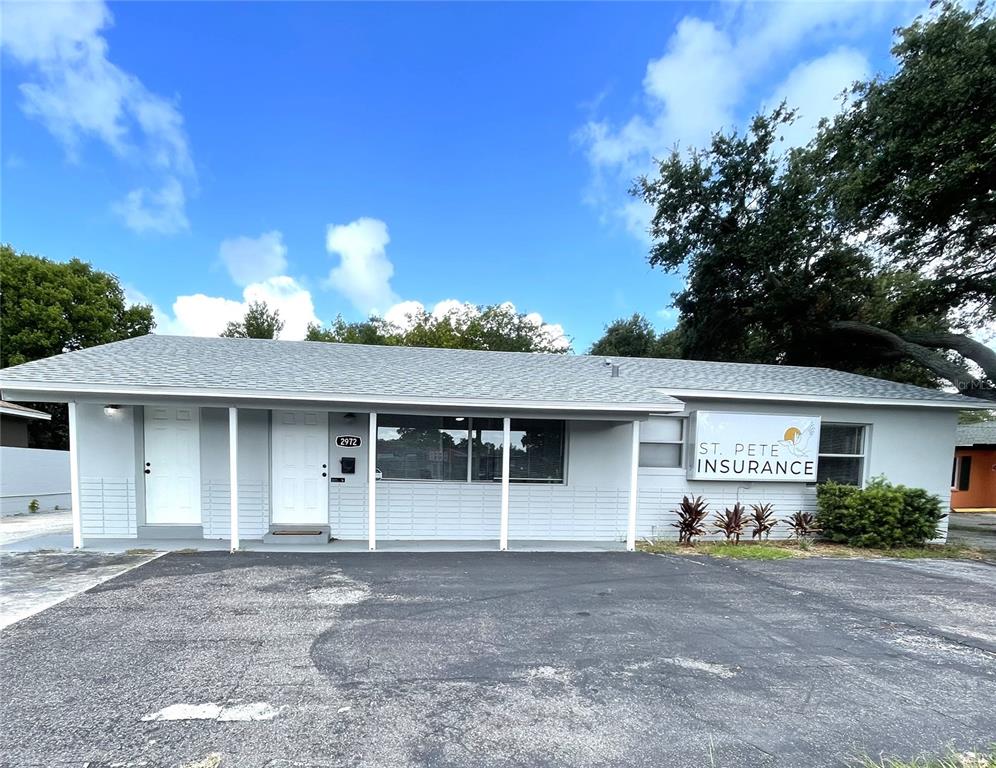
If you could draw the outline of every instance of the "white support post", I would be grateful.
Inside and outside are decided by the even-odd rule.
[[[632,424],[632,440],[629,497],[628,502],[627,550],[631,551],[635,550],[636,540],[638,496],[638,480],[640,437],[640,422],[634,420]]]
[[[503,423],[501,498],[500,525],[500,535],[499,550],[504,551],[508,549],[509,507],[510,484],[510,417],[504,417]]]
[[[239,549],[240,543],[239,538],[238,501],[238,409],[234,407],[229,407],[229,462],[230,484],[230,546],[233,553]]]
[[[81,521],[81,502],[79,468],[77,411],[77,402],[68,402],[68,409],[70,479],[71,489],[73,544],[74,549],[79,549],[83,547]]]
[[[368,546],[371,551],[376,550],[376,470],[377,414],[372,411],[369,415],[368,451],[367,467],[368,471]]]

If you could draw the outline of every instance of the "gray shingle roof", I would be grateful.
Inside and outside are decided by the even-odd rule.
[[[956,438],[956,446],[991,445],[996,445],[996,421],[989,421],[976,424],[960,425],[957,427]]]
[[[818,400],[838,398],[972,406],[980,402],[958,395],[820,368],[655,359],[617,358],[622,374],[614,379],[601,357],[373,346],[323,343],[149,335],[27,363],[0,371],[0,383],[6,389],[70,390],[71,385],[111,389],[243,390],[275,396],[321,395],[321,399],[347,401],[351,397],[551,404],[577,404],[593,406],[637,406],[677,404],[667,393],[686,396],[690,390],[723,394],[744,393],[781,395]]]
[[[0,382],[5,390],[31,385],[58,389],[60,385],[84,385],[112,388],[155,387],[185,390],[240,390],[284,396],[317,395],[316,399],[350,402],[350,398],[413,401],[533,403],[562,408],[570,404],[592,407],[649,410],[651,405],[680,407],[680,403],[635,378],[613,378],[602,360],[589,357],[262,340],[149,335],[27,363],[0,371]]]

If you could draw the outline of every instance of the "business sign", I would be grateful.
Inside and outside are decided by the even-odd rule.
[[[357,448],[361,446],[362,442],[360,436],[348,435],[341,435],[336,437],[335,443],[337,447],[350,448]]]
[[[696,411],[691,416],[692,452],[688,478],[699,480],[728,480],[816,482],[820,434],[820,417],[813,416],[735,413],[711,411]]]

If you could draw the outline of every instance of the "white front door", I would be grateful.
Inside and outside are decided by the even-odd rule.
[[[150,525],[174,524],[199,525],[201,521],[199,434],[199,410],[193,407],[159,406],[147,406],[144,411],[145,455],[146,523]]]
[[[272,522],[278,524],[328,524],[328,463],[329,459],[328,434],[328,414],[324,412],[304,411],[274,411],[272,427],[272,457],[273,507]]]

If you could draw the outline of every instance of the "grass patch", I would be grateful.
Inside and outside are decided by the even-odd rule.
[[[685,545],[669,539],[639,541],[637,547],[640,551],[656,554],[691,555],[711,556],[753,560],[774,560],[794,558],[823,557],[848,558],[875,558],[984,560],[985,556],[982,550],[961,544],[942,544],[919,547],[888,549],[862,548],[824,542],[811,542],[779,541],[729,543],[713,541],[701,541],[693,545]]]
[[[959,752],[953,751],[946,756],[938,758],[924,757],[910,759],[882,758],[875,760],[866,757],[858,764],[863,768],[996,768],[996,745],[987,752],[975,752],[971,751]]]
[[[772,543],[750,543],[730,544],[723,542],[702,542],[692,545],[679,544],[675,541],[665,540],[660,540],[652,542],[647,541],[637,545],[640,550],[656,554],[701,555],[756,560],[770,560],[791,558],[795,555],[786,548]]]

